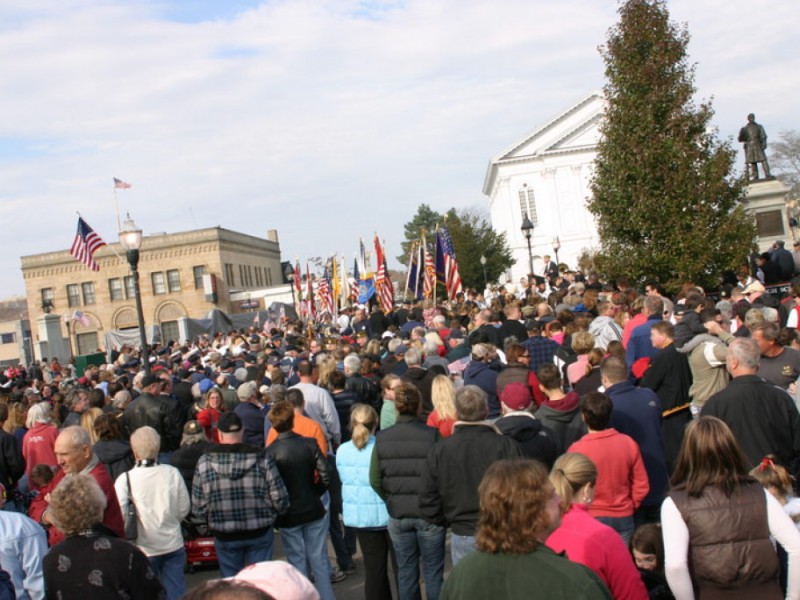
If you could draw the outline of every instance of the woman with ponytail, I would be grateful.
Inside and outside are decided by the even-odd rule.
[[[353,406],[350,417],[351,440],[339,447],[336,456],[336,463],[342,483],[343,517],[345,525],[354,528],[364,559],[365,581],[365,600],[392,600],[387,559],[390,552],[394,563],[394,555],[387,529],[389,517],[385,503],[370,485],[370,465],[375,442],[375,433],[378,423],[378,415],[372,407],[366,404],[358,403]]]
[[[595,485],[597,478],[597,468],[589,458],[580,453],[567,453],[557,459],[550,474],[550,480],[561,500],[562,517],[560,526],[547,538],[546,545],[556,552],[566,552],[568,559],[589,567],[605,582],[615,599],[647,600],[648,594],[634,563],[620,535],[612,528],[598,521],[588,513],[588,508],[594,498]]]

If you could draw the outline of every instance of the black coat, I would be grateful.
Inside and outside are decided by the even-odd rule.
[[[517,441],[520,447],[527,457],[535,459],[546,465],[549,471],[556,459],[563,451],[555,433],[530,414],[511,413],[495,421],[495,426],[505,435]]]

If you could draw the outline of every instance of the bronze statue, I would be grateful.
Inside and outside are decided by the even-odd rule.
[[[764,179],[771,179],[768,161],[765,152],[767,144],[767,135],[763,127],[759,124],[755,122],[755,115],[751,113],[747,116],[748,122],[739,132],[738,141],[744,143],[745,162],[747,174],[749,179],[758,180],[758,163],[763,163]]]

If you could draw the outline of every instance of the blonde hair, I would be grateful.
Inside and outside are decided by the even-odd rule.
[[[597,477],[597,469],[594,463],[585,455],[578,453],[566,453],[559,457],[554,464],[549,477],[552,484],[562,500],[560,504],[563,513],[573,504],[573,499],[576,492],[589,483],[595,484]]]
[[[350,424],[352,433],[351,439],[355,447],[360,450],[366,446],[370,437],[374,432],[378,423],[378,416],[375,410],[369,405],[361,403],[357,403],[353,407],[350,418]]]
[[[445,375],[438,375],[433,379],[431,391],[431,397],[434,408],[440,419],[444,420],[457,418],[455,404],[456,391],[453,383],[449,377]]]
[[[80,426],[88,432],[91,440],[91,445],[94,445],[99,439],[99,437],[95,430],[94,425],[96,419],[103,414],[103,410],[96,407],[91,407],[82,414],[80,418]]]
[[[327,389],[330,387],[330,379],[333,372],[336,371],[337,365],[336,359],[333,356],[329,355],[317,363],[318,369],[318,373],[317,386]]]

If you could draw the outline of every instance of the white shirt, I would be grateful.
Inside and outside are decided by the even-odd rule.
[[[667,497],[661,507],[662,530],[664,534],[665,564],[665,572],[668,584],[676,600],[694,600],[695,597],[688,565],[688,555],[690,542],[688,529],[678,509],[672,499]],[[800,600],[800,532],[777,500],[764,489],[767,501],[767,516],[770,533],[784,548],[788,555],[787,599]]]

